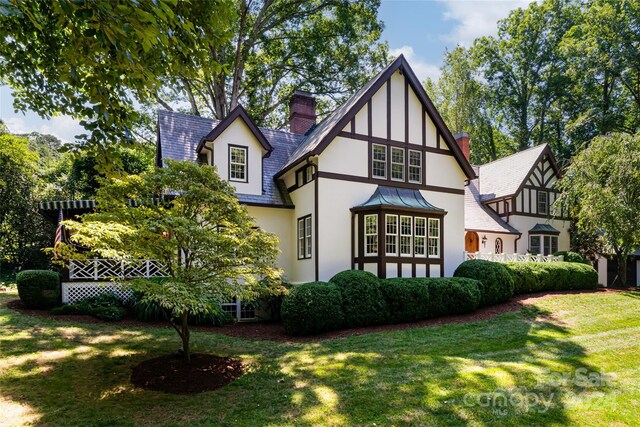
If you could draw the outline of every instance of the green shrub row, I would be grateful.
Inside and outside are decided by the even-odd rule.
[[[349,270],[339,273],[328,282],[312,282],[292,287],[282,304],[281,315],[286,332],[291,335],[307,335],[347,327],[353,327],[417,321],[432,317],[470,312],[478,308],[480,300],[479,281],[463,278],[399,278],[380,280],[373,274],[362,271]]]
[[[481,282],[480,291],[480,305],[485,306],[492,305],[507,301],[513,296],[515,287],[514,278],[502,264],[483,260],[470,260],[462,263],[454,272],[454,277],[464,277],[477,280]]]
[[[20,299],[26,308],[42,309],[46,309],[58,306],[61,302],[61,278],[59,273],[46,270],[26,270],[19,272],[16,276],[16,282]]]
[[[576,252],[568,251],[559,251],[553,253],[553,256],[563,256],[563,261],[566,262],[580,263],[585,264],[589,264],[589,261],[586,259],[580,254]]]
[[[571,262],[556,262],[552,263],[528,262],[512,262],[503,264],[510,274],[514,277],[516,286],[515,293],[518,294],[549,291],[590,289],[596,289],[598,285],[598,275],[594,268],[586,264]]]
[[[111,293],[104,293],[95,297],[84,299],[76,303],[63,305],[52,309],[52,313],[58,315],[88,315],[106,321],[118,321],[124,318],[126,311],[123,304],[118,297]]]

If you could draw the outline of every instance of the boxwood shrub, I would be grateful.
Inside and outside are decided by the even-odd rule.
[[[512,262],[503,264],[505,267],[514,278],[516,294],[550,291],[566,290],[595,289],[598,285],[598,276],[596,270],[589,265],[580,263],[566,262],[556,262],[552,263],[542,262]]]
[[[582,255],[576,252],[568,251],[559,251],[552,254],[555,256],[563,256],[563,261],[566,262],[572,262],[576,263],[589,264],[589,261],[585,259]]]
[[[282,321],[286,332],[291,335],[306,335],[342,328],[344,318],[342,308],[343,304],[341,292],[335,284],[323,282],[311,282],[291,287],[289,293],[283,299],[281,310]]]
[[[484,260],[468,260],[459,265],[454,273],[454,277],[464,277],[477,280],[481,283],[480,290],[480,306],[484,306],[491,305],[507,301],[514,295],[514,280],[512,276],[503,264]]]
[[[419,321],[427,318],[429,309],[429,289],[426,283],[418,279],[406,278],[394,278],[381,281],[381,291],[387,305],[389,313],[389,319],[391,323],[398,323]]]
[[[481,284],[479,281],[465,278],[425,278],[423,279],[412,279],[427,285],[429,292],[429,298],[428,317],[435,317],[467,313],[474,311],[479,307],[481,296],[480,288]]]
[[[28,308],[41,309],[48,309],[57,306],[61,304],[61,283],[60,274],[56,272],[45,270],[27,270],[19,272],[16,276],[16,280],[19,296],[24,306]]]
[[[344,318],[345,326],[350,327],[354,327],[376,325],[384,324],[389,322],[389,311],[385,300],[382,294],[380,281],[377,276],[369,272],[358,270],[347,270],[337,274],[330,279],[330,282],[335,284],[338,288],[342,296]]]

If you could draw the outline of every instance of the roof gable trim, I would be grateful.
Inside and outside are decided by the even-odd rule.
[[[214,129],[201,139],[196,149],[196,153],[200,153],[207,141],[215,141],[237,118],[241,118],[256,138],[260,144],[267,153],[266,156],[274,149],[264,135],[256,125],[244,108],[240,105],[238,105],[222,120],[218,124]]]

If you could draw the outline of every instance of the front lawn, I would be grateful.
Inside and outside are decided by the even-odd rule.
[[[173,329],[151,328],[147,329],[95,324],[76,324],[21,315],[4,306],[15,294],[0,294],[0,425],[12,424],[83,425],[380,425],[640,425],[640,361],[640,293],[597,293],[566,295],[545,299],[521,312],[504,314],[487,321],[372,334],[305,344],[291,344],[249,340],[201,332],[193,333],[194,350],[240,358],[248,368],[238,381],[216,391],[193,395],[174,395],[135,389],[129,382],[132,368],[141,361],[179,349],[179,342]]]

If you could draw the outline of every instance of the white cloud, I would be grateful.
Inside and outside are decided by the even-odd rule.
[[[403,54],[418,78],[422,83],[428,78],[435,79],[436,81],[440,74],[440,70],[438,65],[428,63],[416,55],[413,47],[405,45],[395,49],[390,49],[390,53],[393,58]]]
[[[75,141],[75,136],[86,132],[82,126],[80,126],[78,121],[68,116],[58,116],[54,117],[49,120],[43,119],[33,114],[29,114],[29,116],[17,115],[2,119],[12,133],[20,134],[34,132],[38,132],[44,134],[50,134],[55,136],[64,142],[71,143]]]
[[[442,35],[442,40],[449,43],[458,44],[469,47],[477,37],[494,35],[497,34],[497,22],[502,19],[507,17],[510,11],[519,7],[525,8],[532,0],[483,0],[479,1],[463,0],[439,0],[445,5],[446,10],[443,16],[445,21],[450,21],[454,24],[450,32]]]

